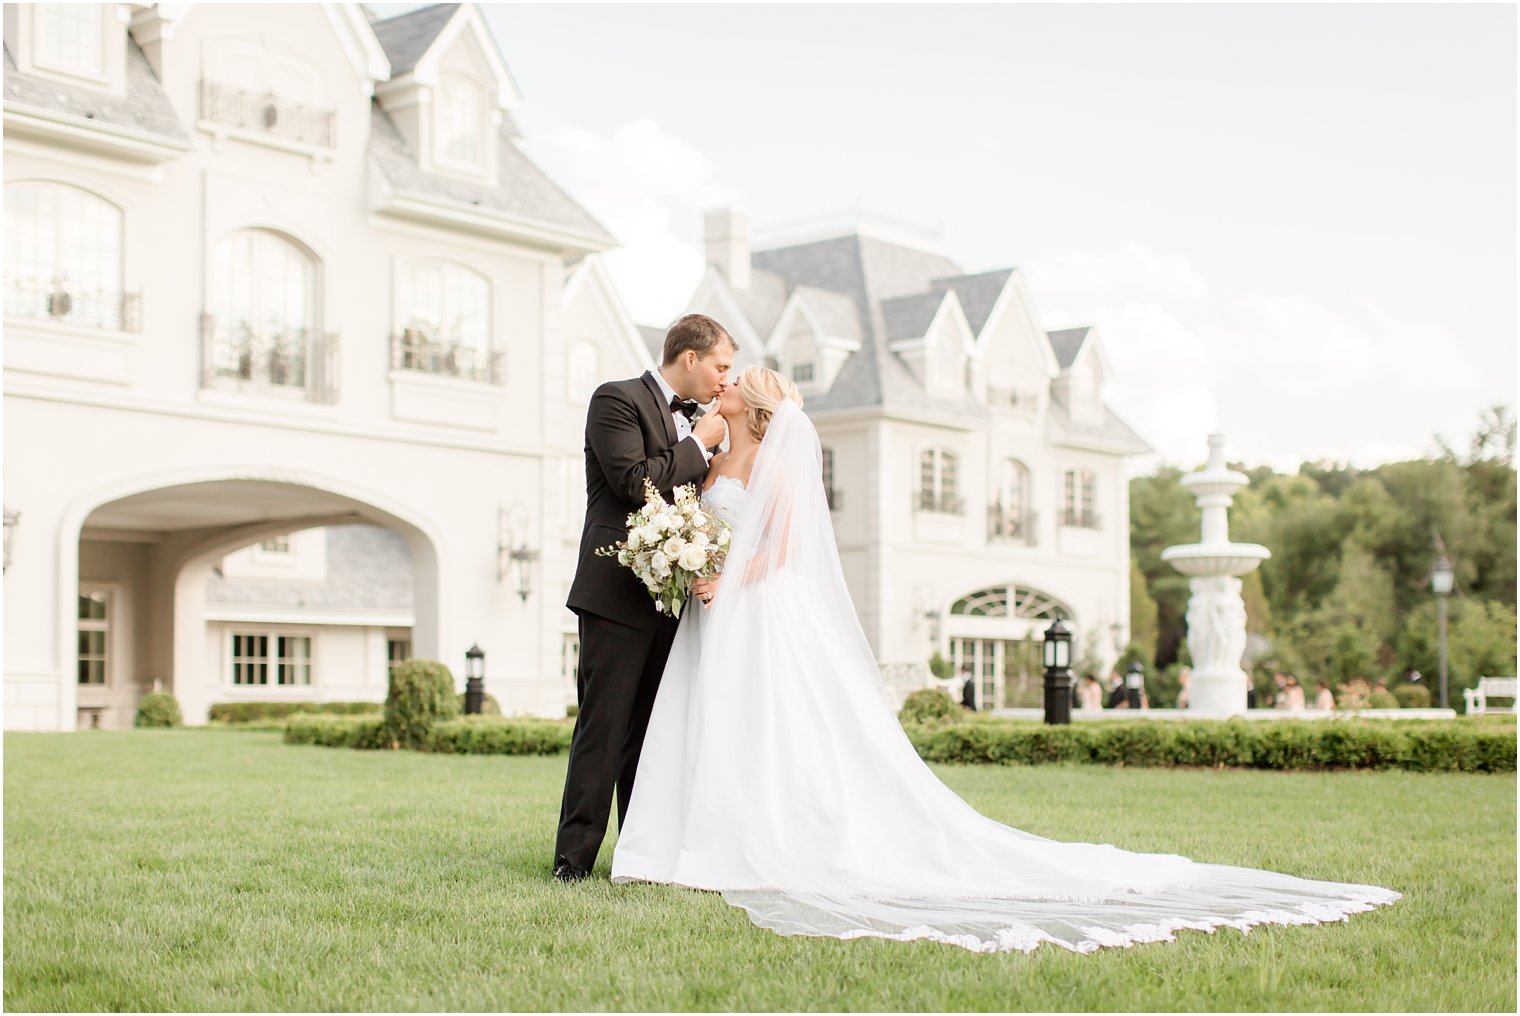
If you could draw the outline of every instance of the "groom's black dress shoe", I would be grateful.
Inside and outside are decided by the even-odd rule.
[[[553,870],[553,877],[559,882],[568,884],[580,881],[588,877],[591,872],[576,867],[567,863],[562,863],[555,866]]]

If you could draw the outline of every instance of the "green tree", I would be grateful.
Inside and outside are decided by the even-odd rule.
[[[1137,647],[1149,667],[1155,661],[1158,631],[1158,610],[1156,602],[1149,592],[1145,575],[1136,559],[1132,555],[1130,574],[1130,645]]]

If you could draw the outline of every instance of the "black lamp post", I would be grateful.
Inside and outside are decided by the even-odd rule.
[[[1073,676],[1070,665],[1071,631],[1059,617],[1044,633],[1044,703],[1046,724],[1069,724],[1071,720]]]
[[[484,662],[485,654],[476,643],[466,651],[466,685],[464,705],[464,712],[468,715],[479,715],[482,711],[484,697],[483,680]]]
[[[1438,559],[1431,574],[1432,589],[1438,597],[1439,625],[1439,704],[1442,709],[1448,708],[1447,597],[1453,589],[1454,573],[1448,560],[1443,553]]]
[[[1132,662],[1128,669],[1125,679],[1126,691],[1129,709],[1140,709],[1142,705],[1142,693],[1144,685],[1144,672],[1142,664],[1138,662]]]

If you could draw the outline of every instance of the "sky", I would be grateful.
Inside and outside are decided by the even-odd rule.
[[[703,271],[702,210],[735,203],[750,213],[756,244],[854,214],[906,223],[968,271],[1020,267],[1046,329],[1096,323],[1114,367],[1104,397],[1158,452],[1135,465],[1201,463],[1210,431],[1225,432],[1231,457],[1291,472],[1301,460],[1332,459],[1362,465],[1434,452],[1436,433],[1463,442],[1487,404],[1516,404],[1517,194],[1516,9],[1512,6],[1152,5],[806,6],[482,5],[524,99],[516,114],[528,153],[624,243],[607,260],[628,307],[641,323],[664,324],[683,310]]]

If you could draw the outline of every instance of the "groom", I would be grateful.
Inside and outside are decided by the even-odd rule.
[[[572,740],[552,873],[561,882],[574,882],[589,875],[605,833],[615,786],[617,791],[619,828],[623,825],[655,696],[677,628],[677,620],[655,610],[653,598],[629,569],[593,552],[627,537],[626,517],[644,504],[646,478],[669,500],[674,487],[703,480],[712,451],[727,434],[720,414],[699,415],[697,405],[720,396],[738,347],[723,327],[705,315],[689,314],[676,321],[665,337],[662,366],[635,379],[605,383],[591,396],[586,427],[587,505],[576,574],[566,603],[579,618],[578,716]]]

